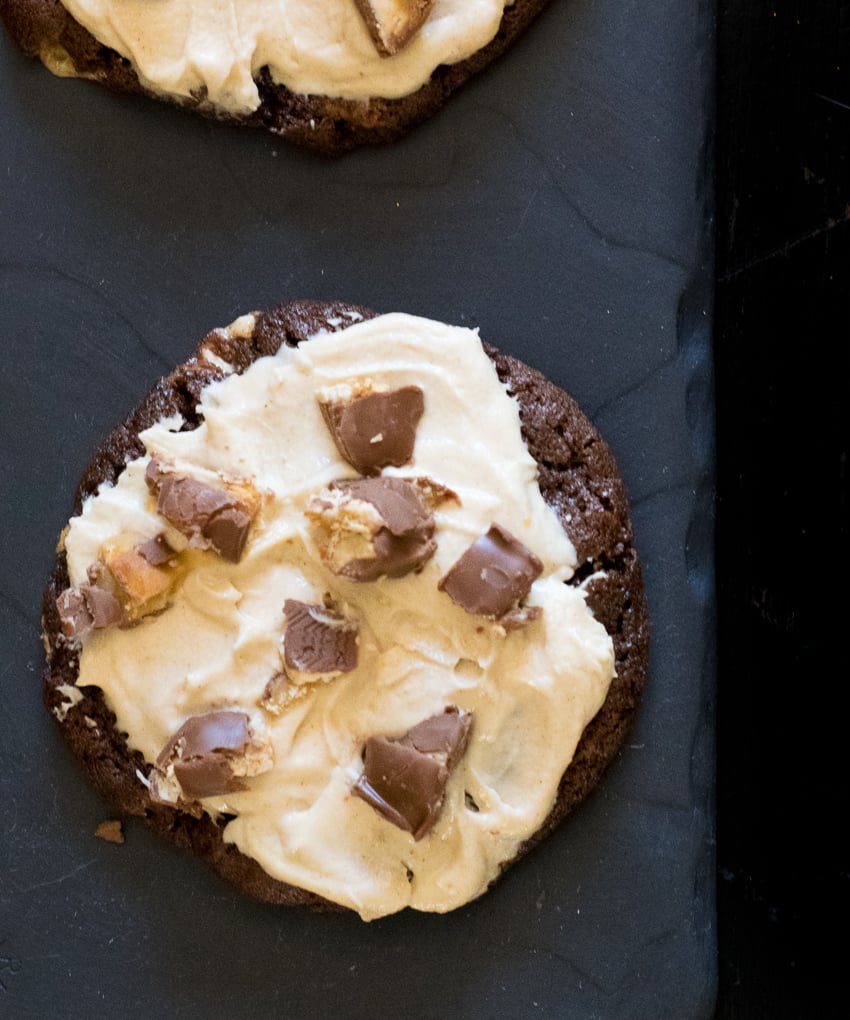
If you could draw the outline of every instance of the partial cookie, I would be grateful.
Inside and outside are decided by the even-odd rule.
[[[473,5],[460,0],[328,0],[322,5],[305,6],[301,0],[242,0],[237,34],[226,0],[160,0],[155,6],[143,0],[115,4],[110,0],[0,0],[0,14],[21,49],[59,75],[90,78],[118,91],[141,92],[215,118],[264,128],[324,154],[338,154],[359,145],[393,140],[435,113],[460,85],[508,49],[544,6],[547,0],[481,0]]]
[[[570,397],[531,368],[480,343],[475,333],[408,316],[381,316],[344,304],[294,303],[209,333],[193,359],[175,369],[104,443],[85,473],[44,601],[45,701],[95,784],[118,807],[195,852],[247,893],[272,903],[349,906],[367,919],[408,907],[443,912],[474,898],[565,817],[596,783],[624,740],[645,681],[648,641],[643,589],[622,484],[607,447]]]

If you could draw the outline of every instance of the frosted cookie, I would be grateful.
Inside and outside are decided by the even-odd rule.
[[[500,55],[515,41],[546,3],[541,0],[321,0],[157,0],[5,0],[0,0],[0,13],[19,46],[58,75],[90,78],[118,91],[141,92],[222,120],[258,126],[325,154],[337,154],[361,144],[393,140],[416,123],[434,114],[457,87]]]
[[[646,675],[648,636],[642,584],[623,487],[608,448],[571,398],[534,370],[482,343],[476,332],[402,314],[380,315],[344,304],[297,303],[244,317],[204,338],[195,356],[168,375],[97,451],[84,475],[44,601],[45,701],[92,780],[114,805],[199,855],[245,892],[272,903],[347,907],[369,920],[404,908],[448,912],[483,894],[508,866],[553,829],[592,788],[625,739]]]

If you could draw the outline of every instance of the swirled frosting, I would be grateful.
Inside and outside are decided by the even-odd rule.
[[[260,105],[254,78],[267,66],[274,80],[297,93],[361,99],[377,96],[394,99],[414,91],[428,80],[437,65],[457,63],[486,45],[497,33],[505,4],[504,0],[435,0],[428,19],[410,43],[392,57],[380,56],[353,0],[111,0],[61,0],[72,16],[100,41],[131,61],[142,84],[155,91],[184,97],[201,95],[222,109],[235,114],[248,114]]]

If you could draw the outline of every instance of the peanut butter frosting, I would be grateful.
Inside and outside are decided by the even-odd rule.
[[[274,80],[296,93],[364,100],[374,96],[396,98],[409,94],[426,82],[439,64],[454,64],[483,48],[497,33],[505,5],[504,0],[434,0],[426,21],[402,50],[388,57],[378,52],[354,0],[155,0],[61,0],[73,17],[101,42],[130,60],[142,84],[151,90],[176,96],[203,98],[230,114],[247,114],[260,106],[255,77],[267,66]]]

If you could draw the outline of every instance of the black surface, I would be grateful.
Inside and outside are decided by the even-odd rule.
[[[850,340],[850,3],[743,3],[720,4],[716,360],[718,415],[718,565],[719,623],[718,828],[720,976],[717,1018],[795,1020],[843,1015],[846,1009],[846,919],[850,905],[846,809],[846,737],[848,660],[846,579],[848,572],[847,387]]]
[[[712,8],[700,0],[646,0],[630,3],[555,2],[515,51],[458,95],[440,116],[398,145],[328,163],[285,147],[269,137],[207,123],[153,103],[114,97],[85,82],[57,80],[0,40],[0,320],[5,362],[2,389],[2,715],[0,907],[0,1007],[14,1016],[310,1016],[336,1007],[341,1016],[535,1016],[700,1020],[712,1014],[716,982],[713,814],[714,731],[713,412],[711,357],[710,189],[706,153],[713,70]],[[654,635],[651,683],[631,739],[599,789],[571,821],[480,901],[445,918],[407,914],[366,925],[351,916],[312,917],[248,903],[194,861],[163,846],[137,823],[127,823],[125,845],[109,846],[91,835],[109,811],[83,783],[40,703],[39,597],[76,480],[90,450],[163,371],[187,355],[206,330],[250,309],[297,297],[338,297],[382,310],[405,310],[481,327],[483,337],[544,371],[576,396],[609,441],[624,473],[645,568]]]

